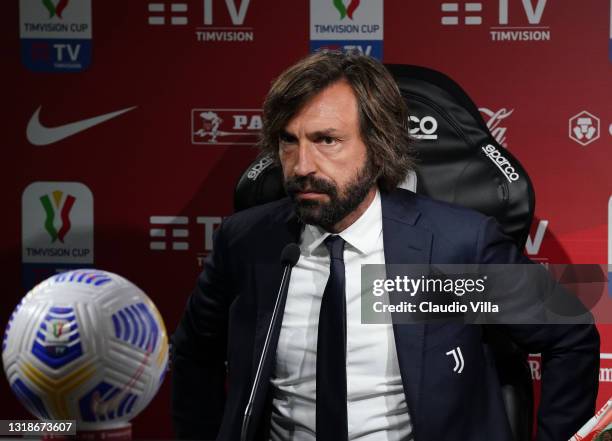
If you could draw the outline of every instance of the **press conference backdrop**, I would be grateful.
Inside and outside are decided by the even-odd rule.
[[[2,217],[0,321],[4,327],[14,306],[31,286],[56,271],[90,266],[122,274],[145,290],[158,306],[169,328],[174,329],[205,256],[211,251],[213,230],[232,212],[233,186],[241,173],[257,154],[253,146],[261,125],[261,104],[272,79],[284,68],[319,46],[358,50],[389,63],[417,64],[440,70],[459,82],[473,98],[496,139],[519,158],[535,183],[538,210],[525,251],[532,259],[544,263],[608,263],[612,257],[612,5],[610,0],[568,1],[520,0],[441,1],[437,0],[149,0],[4,0],[1,31],[3,156]],[[135,437],[171,438],[168,380],[151,406],[134,421]],[[612,393],[612,329],[603,326],[599,407]],[[7,419],[27,417],[4,381],[0,381],[0,416]],[[419,138],[436,139],[436,121],[432,118],[412,119],[411,132]],[[540,379],[540,359],[531,357],[532,377]]]

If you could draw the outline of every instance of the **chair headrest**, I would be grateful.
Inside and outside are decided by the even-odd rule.
[[[415,173],[410,173],[404,187],[436,199],[458,204],[481,212],[496,218],[506,233],[511,236],[520,247],[524,246],[533,217],[535,200],[532,183],[521,164],[509,151],[500,146],[490,133],[476,106],[459,85],[442,73],[424,67],[401,65],[387,65],[407,103],[410,117],[410,128],[417,165]],[[234,206],[237,211],[284,197],[281,169],[269,156],[260,156],[248,167],[239,180],[234,195]]]
[[[506,233],[514,238],[518,246],[524,246],[533,217],[535,200],[532,182],[523,167],[511,152],[499,145],[488,129],[477,107],[459,85],[444,74],[424,67],[403,65],[386,65],[397,82],[408,107],[410,118],[410,131],[414,139],[413,146],[417,159],[416,178],[416,193],[471,208],[496,218]]]

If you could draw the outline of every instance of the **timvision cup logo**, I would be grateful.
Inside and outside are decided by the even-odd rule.
[[[22,195],[22,264],[24,289],[29,289],[42,280],[60,271],[91,266],[94,262],[94,233],[93,196],[88,187],[79,182],[35,182],[26,187]]]
[[[77,72],[88,68],[91,63],[92,37],[91,0],[19,0],[21,52],[22,63],[29,69],[38,72]]]

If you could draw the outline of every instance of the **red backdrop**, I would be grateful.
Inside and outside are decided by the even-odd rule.
[[[4,149],[3,196],[7,210],[2,217],[4,240],[0,251],[5,287],[0,300],[0,323],[5,324],[11,311],[30,285],[52,270],[88,264],[121,274],[145,290],[158,306],[170,330],[174,329],[199,270],[201,258],[210,250],[210,234],[221,217],[231,214],[234,182],[257,153],[251,145],[258,128],[259,109],[272,79],[287,66],[321,44],[358,47],[389,62],[422,65],[442,71],[461,84],[477,104],[496,135],[522,162],[534,182],[537,198],[536,218],[526,252],[539,261],[555,263],[606,263],[612,180],[610,169],[612,154],[612,6],[609,0],[583,2],[532,0],[484,0],[480,3],[388,0],[345,1],[344,11],[330,0],[316,1],[229,0],[70,1],[63,8],[54,0],[50,9],[40,0],[5,1],[4,25],[0,29],[4,115],[0,122]],[[26,210],[27,187],[36,181],[53,193],[66,182],[80,182],[91,191],[91,199],[82,186],[72,187],[80,207],[94,216],[73,219],[72,232],[83,227],[80,238],[65,231],[65,245],[79,251],[63,258],[33,251],[24,231],[48,238],[38,217]],[[169,410],[169,380],[152,403],[134,422],[136,437],[171,438]],[[612,331],[602,325],[602,365],[598,406],[612,395]],[[27,417],[3,379],[0,383],[0,418]],[[46,130],[128,108],[126,112],[69,132]],[[165,237],[152,236],[150,229],[164,229]],[[180,228],[163,223],[179,216]],[[175,238],[171,230],[176,228],[187,231]],[[532,365],[537,376],[537,359]]]

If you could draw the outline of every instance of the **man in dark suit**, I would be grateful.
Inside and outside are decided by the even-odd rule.
[[[274,332],[273,358],[263,366],[263,379],[255,397],[248,439],[341,440],[512,440],[491,351],[484,342],[481,326],[452,324],[363,325],[360,320],[360,268],[362,264],[459,263],[529,263],[510,239],[501,232],[495,221],[475,212],[439,202],[396,188],[411,166],[405,104],[392,78],[382,65],[369,57],[321,51],[304,59],[284,72],[274,83],[265,101],[262,149],[273,154],[282,166],[288,198],[235,214],[224,221],[216,233],[213,253],[209,256],[174,337],[173,416],[179,438],[239,440],[243,416],[274,305],[282,270],[278,257],[287,243],[300,243],[300,257],[292,273],[282,324]],[[506,325],[501,328],[525,350],[542,353],[543,382],[538,422],[539,441],[567,440],[593,414],[598,383],[599,337],[593,325]],[[459,347],[465,367],[457,373],[448,352]],[[387,278],[394,276],[391,267],[387,267]]]

